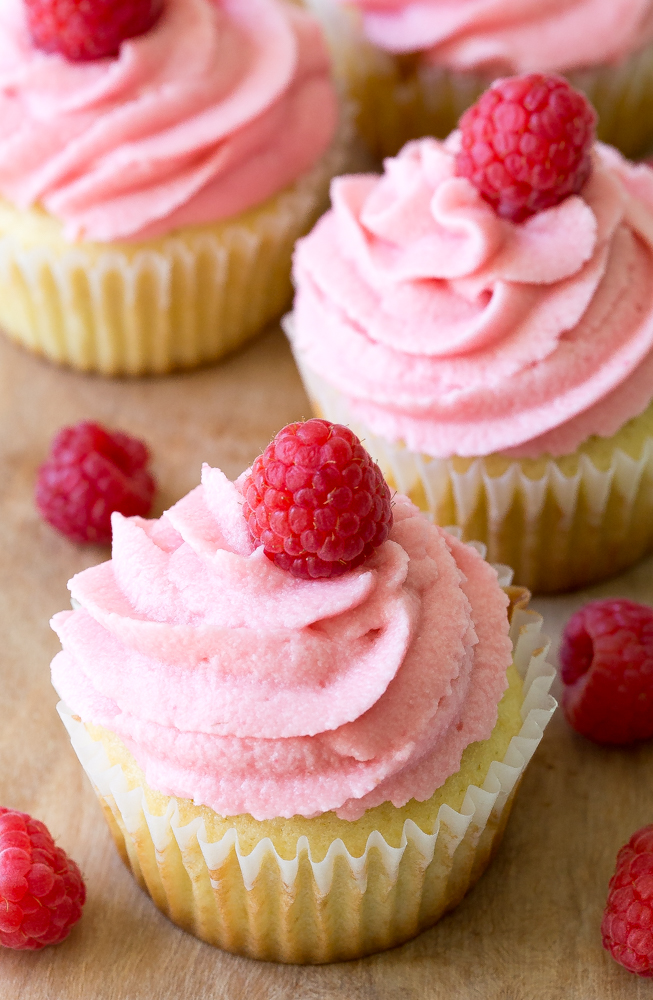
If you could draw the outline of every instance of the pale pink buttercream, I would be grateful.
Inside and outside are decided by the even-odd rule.
[[[298,580],[275,566],[251,543],[241,511],[242,496],[220,471],[204,466],[202,484],[155,522],[114,515],[113,559],[75,576],[69,586],[78,610],[57,614],[52,623],[64,646],[52,663],[53,684],[65,702],[86,721],[109,727],[126,742],[153,788],[210,806],[223,815],[249,813],[258,819],[318,814],[332,809],[351,820],[379,802],[428,798],[458,767],[465,746],[492,733],[511,655],[505,599],[494,570],[474,551],[429,523],[406,498],[396,497],[392,535],[362,567],[334,580]]]
[[[454,153],[458,139],[455,132],[445,144],[428,138],[408,145],[397,158],[386,161],[384,177],[358,175],[336,179],[331,187],[333,208],[297,247],[295,258],[296,303],[293,342],[302,363],[347,396],[351,410],[378,434],[435,457],[484,455],[502,451],[520,457],[570,453],[591,434],[608,436],[647,407],[653,395],[653,170],[629,164],[609,147],[597,146],[592,176],[582,193],[517,225],[499,218],[468,180],[454,176]]]
[[[66,237],[105,241],[151,237],[184,226],[221,220],[262,202],[310,169],[328,147],[335,131],[337,112],[326,49],[317,23],[306,12],[278,0],[166,0],[162,17],[148,33],[123,43],[118,58],[75,64],[56,54],[46,54],[34,48],[26,31],[22,0],[7,0],[0,8],[0,194],[22,209],[39,204],[64,223]]]
[[[564,71],[615,62],[653,40],[653,3],[649,0],[340,0],[363,11],[364,32],[374,44],[390,52],[425,52],[430,62],[457,69],[497,68],[504,73]]]

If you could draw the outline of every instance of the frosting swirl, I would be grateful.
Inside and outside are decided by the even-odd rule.
[[[570,453],[591,434],[609,436],[650,404],[653,381],[653,172],[645,166],[631,166],[609,147],[596,146],[593,173],[582,193],[519,224],[500,219],[468,180],[454,176],[456,132],[443,144],[429,138],[407,145],[397,158],[385,161],[385,175],[341,177],[332,183],[332,209],[297,247],[295,258],[295,325],[291,335],[303,362],[347,396],[352,410],[375,432],[435,457],[486,455],[501,451],[520,457]]]
[[[506,75],[527,72],[555,72],[615,62],[653,40],[653,5],[650,0],[509,0],[340,0],[362,10],[365,34],[378,47],[394,53],[421,51],[433,63],[464,70],[494,67]]]
[[[34,48],[27,33],[21,0],[7,0],[0,9],[0,194],[22,209],[38,204],[63,222],[66,238],[105,241],[152,237],[183,226],[221,220],[260,203],[296,179],[317,161],[333,138],[338,114],[327,54],[318,25],[306,12],[277,0],[166,0],[164,13],[150,32],[122,43],[118,57],[79,64]]]
[[[511,655],[505,599],[493,569],[476,552],[429,523],[406,498],[397,497],[391,536],[360,569],[331,580],[300,580],[280,570],[252,545],[242,513],[240,491],[217,469],[203,468],[202,484],[155,522],[115,515],[112,560],[76,575],[69,586],[78,610],[57,614],[52,623],[64,646],[52,663],[53,683],[64,701],[87,722],[106,726],[122,738],[156,789],[210,806],[224,817],[248,812],[258,819],[320,814],[333,809],[343,818],[356,819],[369,807],[388,800],[399,806],[411,798],[426,799],[457,769],[465,746],[492,733]]]

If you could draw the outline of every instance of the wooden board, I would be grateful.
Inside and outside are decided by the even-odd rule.
[[[522,785],[503,846],[491,869],[455,913],[405,947],[358,962],[315,968],[273,966],[234,957],[203,944],[171,925],[138,888],[118,859],[91,788],[84,777],[55,710],[56,696],[49,683],[49,662],[59,646],[47,623],[51,614],[68,606],[67,580],[74,573],[106,557],[106,550],[78,548],[55,534],[37,517],[32,500],[34,476],[58,427],[92,417],[144,437],[151,447],[160,488],[158,513],[198,483],[201,461],[219,465],[229,476],[236,477],[284,423],[310,414],[282,334],[275,330],[221,366],[186,375],[139,381],[109,381],[59,370],[0,341],[0,520],[2,649],[0,653],[0,803],[28,811],[46,822],[62,846],[78,860],[88,880],[88,901],[82,921],[64,944],[37,954],[0,950],[0,999],[5,1000],[273,1000],[382,1000],[398,997],[420,1000],[642,1000],[653,997],[653,984],[626,973],[601,950],[599,924],[616,851],[637,827],[653,820],[653,744],[632,750],[600,750],[572,734],[560,713],[554,719]],[[652,562],[592,591],[593,595],[626,595],[653,603]],[[588,595],[536,601],[554,641],[565,619]]]

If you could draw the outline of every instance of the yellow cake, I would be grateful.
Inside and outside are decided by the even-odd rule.
[[[85,726],[91,739],[103,749],[109,769],[120,768],[130,792],[142,792],[142,810],[137,827],[129,826],[113,794],[98,796],[120,856],[163,913],[186,930],[214,945],[255,958],[289,962],[325,962],[353,958],[406,941],[456,905],[482,874],[499,845],[519,781],[480,829],[473,820],[461,840],[456,829],[447,830],[449,811],[461,817],[469,788],[483,789],[493,761],[503,761],[512,740],[522,729],[523,682],[514,667],[510,669],[510,686],[500,705],[498,722],[489,740],[468,746],[458,771],[427,802],[412,801],[400,809],[386,803],[369,810],[357,821],[347,822],[330,813],[311,819],[257,821],[248,815],[226,818],[184,799],[174,801],[150,788],[133,757],[114,734],[97,726]],[[390,883],[379,852],[367,846],[370,835],[380,833],[388,847],[401,850],[407,820],[429,837],[438,831],[434,855],[426,870],[413,843],[403,852],[394,884]],[[337,862],[329,893],[317,892],[311,863],[321,863],[336,841],[355,859],[366,858],[367,884],[364,892],[342,862]],[[196,835],[190,835],[182,850],[172,830],[199,828],[210,846],[233,831],[234,841],[218,868],[208,868]],[[245,857],[267,840],[272,844],[251,887],[245,885],[235,844]],[[285,885],[276,857],[291,863],[298,858],[298,870],[290,893]],[[167,845],[162,848],[151,837],[154,816],[166,827]]]
[[[348,423],[367,444],[392,487],[405,494],[439,524],[460,526],[464,540],[481,540],[487,547],[489,559],[512,566],[517,581],[537,593],[552,593],[578,588],[614,576],[653,550],[653,403],[639,416],[628,421],[611,439],[591,435],[574,453],[555,457],[546,454],[536,459],[512,459],[499,453],[477,458],[438,459],[384,439],[353,417],[342,400],[313,371],[301,371],[315,414]]]
[[[610,147],[592,142],[587,134],[588,175],[577,192],[518,221],[503,217],[468,177],[457,176],[458,134],[443,142],[427,138],[408,144],[396,158],[386,160],[383,174],[337,178],[332,187],[332,208],[296,247],[294,310],[284,323],[314,413],[352,427],[365,442],[391,484],[442,525],[458,524],[465,539],[478,539],[488,547],[489,558],[513,566],[516,582],[536,592],[554,592],[588,585],[626,568],[653,549],[653,298],[653,173],[648,166],[631,164]],[[562,96],[571,88],[555,83]]]
[[[202,484],[156,522],[114,518],[113,561],[82,572],[69,583],[76,608],[52,619],[63,648],[52,663],[52,681],[63,700],[58,709],[98,797],[121,856],[159,908],[173,921],[209,943],[252,957],[285,962],[325,962],[357,957],[405,942],[457,904],[483,872],[501,838],[517,786],[555,705],[547,693],[553,677],[539,615],[527,610],[528,591],[508,587],[509,570],[489,566],[479,550],[428,522],[406,498],[395,498],[391,533],[360,566],[331,579],[298,577],[272,562],[248,539],[240,492],[217,471],[204,468]]]
[[[325,208],[330,179],[347,166],[351,125],[340,117],[327,49],[319,24],[305,9],[286,0],[236,0],[227,8],[206,0],[166,0],[160,18],[145,33],[123,40],[116,56],[79,62],[31,42],[23,4],[15,0],[0,12],[0,26],[7,49],[0,132],[0,216],[0,327],[14,340],[56,362],[109,375],[156,374],[215,361],[249,339],[280,314],[289,301],[291,249]]]
[[[308,231],[328,204],[329,182],[347,163],[347,143],[343,133],[320,162],[308,174],[283,191],[233,219],[189,227],[144,242],[116,243],[69,242],[63,235],[61,222],[39,208],[20,210],[6,201],[0,201],[0,328],[16,342],[58,363],[107,375],[152,375],[213,362],[240,346],[282,313],[291,300],[290,261],[296,239]]]
[[[482,65],[462,69],[447,64],[446,57],[429,59],[427,52],[416,50],[395,53],[372,43],[366,36],[360,10],[342,0],[305,0],[324,23],[332,48],[337,79],[356,110],[357,127],[372,153],[379,159],[396,154],[406,142],[429,134],[443,139],[455,128],[461,115],[497,78],[528,70],[508,60],[489,67]],[[653,132],[650,125],[653,112],[653,50],[648,29],[648,43],[637,31],[631,42],[631,51],[594,65],[579,64],[573,60],[562,67],[557,62],[549,68],[551,72],[563,72],[573,85],[584,92],[596,108],[599,115],[598,135],[601,140],[614,145],[631,158],[641,157],[653,148]],[[524,66],[546,72],[546,68],[536,60],[531,67],[524,52]],[[607,31],[604,45],[607,50],[613,44]]]

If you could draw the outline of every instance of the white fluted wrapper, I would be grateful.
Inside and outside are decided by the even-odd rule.
[[[170,235],[143,242],[104,244],[65,241],[60,223],[38,208],[22,212],[0,199],[0,328],[16,342],[55,362],[108,375],[158,374],[215,361],[244,343],[280,315],[291,299],[291,256],[296,240],[308,231],[327,206],[330,178],[352,167],[352,123],[346,108],[341,129],[330,149],[312,170],[278,195],[230,220],[179,229]]]
[[[515,570],[515,582],[537,593],[562,591],[584,586],[620,572],[653,549],[653,437],[650,432],[651,408],[631,423],[634,437],[640,438],[634,457],[616,444],[598,463],[581,450],[560,460],[546,455],[540,460],[512,460],[495,455],[470,459],[430,457],[374,434],[365,423],[352,414],[347,398],[305,364],[297,351],[294,357],[316,414],[351,427],[364,442],[389,482],[441,525],[456,524],[461,527],[463,539],[480,539],[487,547],[490,561],[510,564]],[[284,325],[292,322],[292,316],[287,316]]]
[[[354,102],[359,131],[373,154],[379,158],[395,155],[407,141],[427,135],[445,138],[456,126],[461,115],[491,84],[498,74],[479,70],[457,70],[429,64],[416,53],[396,55],[375,47],[364,37],[360,12],[336,0],[306,0],[307,5],[323,24],[333,55],[336,79],[345,95]],[[653,44],[649,44],[617,63],[566,71],[565,75],[573,86],[585,92],[599,114],[598,136],[601,140],[617,147],[629,158],[638,158],[653,149]]]
[[[75,750],[99,798],[120,853],[143,889],[172,921],[211,944],[255,958],[294,963],[321,963],[352,958],[397,945],[416,935],[456,905],[481,875],[499,843],[518,784],[556,706],[548,691],[556,672],[546,660],[549,642],[541,633],[542,617],[517,605],[510,622],[515,666],[523,682],[522,727],[511,740],[503,760],[491,761],[482,787],[468,786],[460,812],[445,804],[440,806],[432,833],[425,833],[410,819],[405,821],[400,845],[392,848],[378,829],[370,834],[362,857],[353,857],[339,838],[331,843],[322,861],[313,861],[309,839],[301,835],[293,858],[283,859],[269,838],[264,838],[248,853],[243,852],[234,828],[216,842],[209,842],[202,816],[182,826],[177,801],[171,797],[164,815],[154,815],[148,807],[143,787],[132,784],[120,763],[111,766],[103,744],[93,739],[82,721],[62,702],[57,706]],[[509,582],[509,571],[499,568],[502,583]]]

